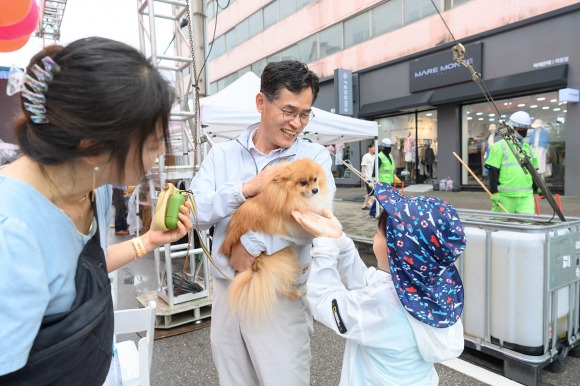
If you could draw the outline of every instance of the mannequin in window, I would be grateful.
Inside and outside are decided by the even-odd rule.
[[[485,147],[485,151],[482,151],[482,165],[485,165],[485,162],[489,156],[489,152],[493,144],[499,140],[499,135],[497,132],[497,126],[493,123],[489,125],[488,131],[488,135],[487,140],[482,143]],[[488,175],[488,169],[484,167],[482,173],[484,176]]]
[[[395,139],[392,148],[391,154],[394,160],[395,160],[396,172],[398,174],[405,169],[405,165],[403,148],[404,138],[402,137],[395,136]]]
[[[415,153],[415,141],[411,136],[411,132],[409,132],[407,137],[404,140],[403,150],[405,155],[406,168],[411,174],[412,179],[414,175],[414,171]]]
[[[546,168],[546,161],[547,149],[549,141],[549,133],[547,129],[545,129],[543,121],[540,119],[536,119],[531,126],[534,129],[531,134],[530,139],[530,144],[534,149],[536,156],[538,160],[538,172],[543,179],[545,178]]]
[[[433,178],[433,164],[435,160],[435,154],[433,149],[432,149],[430,144],[427,144],[426,146],[424,159],[425,161],[426,170],[426,174],[430,180]]]

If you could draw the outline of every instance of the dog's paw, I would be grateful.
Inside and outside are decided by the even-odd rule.
[[[263,257],[259,256],[254,260],[252,267],[253,271],[256,272],[262,269],[262,258]]]

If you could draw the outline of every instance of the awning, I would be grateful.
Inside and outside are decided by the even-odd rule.
[[[358,115],[361,118],[368,118],[400,112],[419,107],[427,107],[459,102],[468,102],[484,98],[484,94],[478,84],[474,82],[470,82],[434,90],[422,92],[403,97],[362,105]],[[484,79],[485,86],[494,98],[529,92],[539,92],[567,87],[568,81],[568,64],[562,64],[544,68],[487,80]]]
[[[426,91],[403,97],[362,105],[357,116],[360,118],[367,118],[391,113],[411,108],[427,106],[430,104],[429,101],[434,91]]]

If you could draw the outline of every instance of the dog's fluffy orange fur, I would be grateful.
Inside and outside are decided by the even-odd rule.
[[[221,252],[230,257],[234,245],[239,241],[241,236],[249,231],[282,235],[305,235],[304,231],[291,215],[292,210],[321,212],[323,208],[331,209],[332,198],[328,189],[325,172],[319,164],[310,159],[300,159],[295,161],[274,166],[277,170],[258,195],[249,199],[236,210],[228,226],[225,240],[221,247]],[[255,259],[252,269],[237,274],[230,285],[228,296],[231,308],[242,318],[255,322],[267,320],[273,313],[279,295],[296,300],[300,295],[293,286],[303,272],[293,247],[288,247],[271,255],[262,254]]]

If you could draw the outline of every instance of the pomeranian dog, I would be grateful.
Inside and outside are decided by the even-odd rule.
[[[305,158],[274,166],[277,170],[257,195],[249,199],[236,210],[228,226],[225,240],[220,251],[230,258],[234,244],[240,241],[240,237],[249,231],[306,238],[307,234],[291,215],[292,211],[312,211],[320,214],[323,208],[331,210],[332,198],[328,189],[326,175],[322,167],[311,159]],[[301,294],[295,289],[294,284],[303,272],[296,252],[292,246],[270,255],[262,254],[255,259],[253,268],[237,274],[230,285],[228,296],[231,308],[243,319],[256,322],[268,320],[277,305],[277,297],[281,295],[290,299],[297,299]]]

